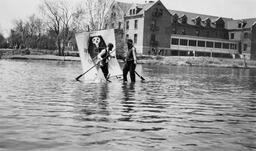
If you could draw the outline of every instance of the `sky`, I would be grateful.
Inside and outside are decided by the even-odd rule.
[[[161,0],[167,9],[171,9],[175,10],[184,11],[202,14],[217,16],[237,19],[250,18],[256,18],[256,0]],[[4,33],[4,36],[8,36],[10,30],[13,26],[15,20],[22,19],[26,19],[33,14],[39,14],[38,6],[42,0],[0,0],[0,33]],[[146,0],[129,0],[129,2],[139,3],[145,3]],[[81,0],[68,0],[76,3]],[[127,0],[118,0],[116,1],[128,2]]]

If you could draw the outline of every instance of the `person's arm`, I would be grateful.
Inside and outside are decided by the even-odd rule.
[[[106,53],[106,49],[104,49],[97,55],[99,56],[97,56],[99,60],[103,60],[102,55]]]
[[[134,46],[132,50],[133,52],[133,54],[134,64],[138,64],[137,63],[136,50]]]
[[[117,50],[113,49],[109,52],[109,57],[111,58],[115,58],[115,52],[113,52]]]

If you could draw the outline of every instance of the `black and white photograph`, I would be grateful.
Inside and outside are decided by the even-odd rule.
[[[0,0],[0,151],[256,151],[256,0],[99,0]]]

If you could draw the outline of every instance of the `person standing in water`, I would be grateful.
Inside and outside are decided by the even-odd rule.
[[[123,69],[123,81],[126,82],[127,82],[127,75],[129,71],[130,73],[131,82],[135,82],[136,81],[135,76],[135,72],[137,61],[136,53],[136,49],[133,44],[133,41],[130,39],[128,39],[127,42],[128,50],[125,54],[125,63]]]
[[[109,77],[108,62],[109,61],[111,56],[110,57],[110,52],[111,52],[113,48],[113,44],[111,43],[110,42],[107,46],[107,48],[101,50],[101,52],[97,55],[99,56],[97,56],[100,61],[100,68],[101,68],[105,78],[106,78],[107,81]]]

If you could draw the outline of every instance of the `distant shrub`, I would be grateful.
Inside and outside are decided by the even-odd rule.
[[[161,56],[156,56],[156,60],[163,60],[163,57]]]

